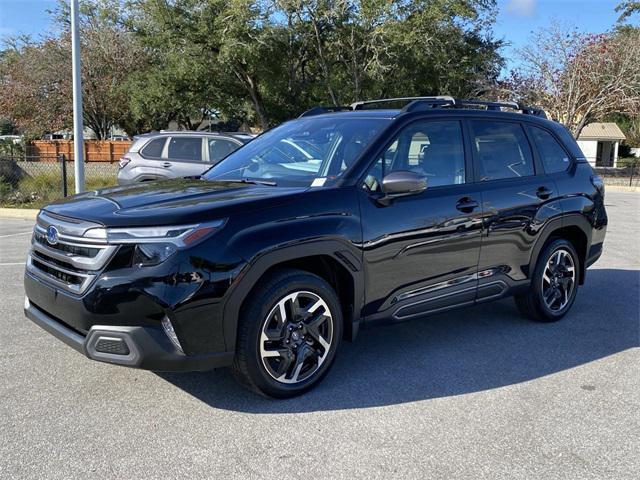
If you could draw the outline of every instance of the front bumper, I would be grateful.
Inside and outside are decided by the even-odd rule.
[[[44,312],[25,298],[24,312],[29,319],[57,338],[89,358],[98,361],[142,369],[167,372],[174,371],[204,371],[231,365],[233,353],[225,352],[197,355],[185,355],[176,349],[160,328],[151,326],[117,326],[95,325],[91,327],[86,336],[76,331]]]

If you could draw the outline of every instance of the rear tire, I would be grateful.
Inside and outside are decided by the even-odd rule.
[[[243,306],[239,321],[236,354],[233,365],[233,371],[237,379],[245,386],[262,395],[278,398],[287,398],[302,394],[317,385],[328,372],[334,360],[342,335],[343,327],[340,303],[334,290],[325,280],[308,272],[290,269],[282,269],[260,281],[259,286],[251,291]]]
[[[526,317],[539,322],[553,322],[559,320],[569,311],[575,300],[577,294],[580,264],[577,253],[571,242],[564,239],[555,239],[545,246],[538,259],[531,281],[531,286],[527,293],[515,296],[515,302],[520,312]]]

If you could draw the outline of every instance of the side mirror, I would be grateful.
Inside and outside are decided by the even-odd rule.
[[[424,191],[427,187],[427,178],[423,175],[410,171],[396,171],[390,173],[383,178],[382,183],[382,188],[383,196],[378,199],[378,203],[386,206],[390,203],[392,199],[400,197],[418,194]]]

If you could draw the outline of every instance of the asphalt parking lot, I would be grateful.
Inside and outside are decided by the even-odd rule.
[[[511,300],[507,300],[412,322],[362,331],[356,343],[343,345],[333,371],[317,389],[300,398],[284,401],[266,400],[238,387],[227,370],[189,374],[158,374],[91,362],[23,318],[23,265],[33,221],[0,218],[0,478],[146,478],[448,478],[491,479],[504,478],[637,479],[640,469],[640,193],[608,192],[606,201],[610,222],[604,256],[589,272],[572,311],[562,322],[548,325],[532,323],[520,318]]]

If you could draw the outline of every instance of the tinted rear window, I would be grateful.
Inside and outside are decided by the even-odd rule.
[[[473,144],[479,165],[480,180],[485,181],[530,176],[535,174],[531,149],[521,125],[516,123],[475,120],[470,122]]]
[[[208,142],[209,156],[209,160],[214,163],[216,163],[240,147],[233,142],[223,139],[209,139]]]
[[[141,154],[146,157],[156,158],[160,158],[162,154],[163,148],[167,138],[157,138],[152,140],[141,150]]]
[[[531,131],[540,156],[542,160],[546,173],[560,172],[566,170],[570,164],[569,156],[554,137],[548,132],[540,128],[531,126]]]

